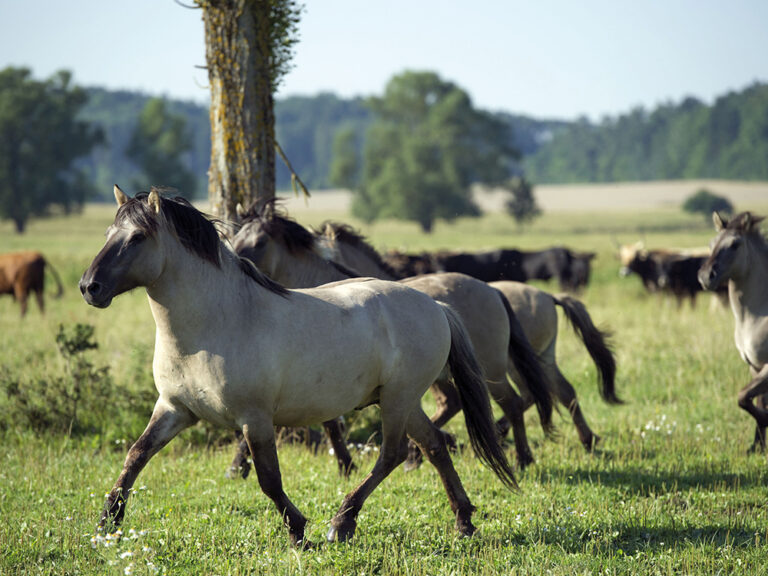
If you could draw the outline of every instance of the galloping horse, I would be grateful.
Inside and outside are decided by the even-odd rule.
[[[328,539],[349,540],[354,536],[357,515],[370,492],[405,458],[405,434],[414,439],[436,468],[446,489],[459,533],[471,536],[473,507],[452,464],[442,435],[420,408],[420,398],[442,371],[449,368],[466,408],[465,417],[473,449],[507,487],[516,487],[513,473],[497,440],[485,385],[468,337],[456,313],[422,293],[400,284],[375,280],[336,283],[311,290],[289,290],[265,276],[250,262],[237,256],[220,239],[212,222],[181,198],[161,198],[155,189],[130,199],[116,187],[115,196],[119,207],[104,246],[80,279],[80,289],[87,303],[100,308],[109,306],[113,298],[136,287],[145,287],[156,327],[153,373],[159,396],[147,428],[129,450],[121,473],[108,496],[99,522],[102,529],[122,522],[129,491],[148,460],[182,430],[201,419],[242,432],[249,445],[261,489],[272,500],[284,519],[292,545],[303,546],[306,520],[283,490],[275,444],[274,425],[297,426],[327,421],[347,411],[375,403],[381,407],[382,445],[372,472],[345,497],[328,533]]]
[[[760,233],[758,224],[765,218],[756,217],[749,212],[738,214],[729,221],[714,212],[713,220],[717,234],[711,242],[711,254],[698,273],[699,281],[705,289],[715,291],[727,281],[730,305],[735,319],[735,343],[741,357],[749,366],[752,379],[738,394],[738,403],[740,407],[750,413],[756,422],[755,438],[750,451],[765,450],[765,429],[768,425],[768,411],[766,407],[768,396],[768,289],[768,243]]]
[[[596,365],[600,392],[604,400],[612,405],[621,403],[615,392],[615,360],[608,344],[608,335],[596,327],[583,304],[576,299],[566,295],[553,296],[543,291],[520,282],[500,281],[488,284],[502,293],[513,311],[534,351],[538,355],[545,377],[544,383],[569,411],[583,446],[590,451],[599,440],[588,425],[582,413],[574,388],[560,371],[556,361],[556,344],[558,332],[558,319],[555,305],[560,306]],[[393,271],[385,265],[375,250],[358,234],[347,225],[325,223],[319,242],[325,246],[325,253],[330,255],[341,264],[351,266],[365,274],[384,279],[393,280]],[[528,445],[524,423],[521,415],[518,421],[510,418],[519,459]],[[453,415],[459,410],[460,402],[451,388],[444,388],[443,413]],[[510,371],[524,396],[524,410],[532,405],[531,393],[525,380],[516,379],[514,366],[510,365]],[[412,286],[421,277],[401,280]]]
[[[551,399],[544,385],[544,375],[516,317],[501,294],[483,282],[463,274],[443,273],[426,275],[401,281],[406,285],[425,293],[436,300],[448,304],[458,313],[467,329],[483,370],[490,393],[516,428],[524,425],[522,400],[505,379],[509,366],[517,381],[524,383],[539,411],[545,431],[549,432],[551,427]],[[345,266],[370,265],[369,257],[360,254],[341,265],[324,257],[322,239],[291,219],[280,215],[271,203],[241,214],[243,225],[232,241],[238,254],[251,260],[270,277],[284,285],[294,288],[310,287],[360,276],[359,272]],[[443,399],[455,396],[454,387],[443,376],[431,387],[438,404],[438,410],[431,420],[438,426],[442,426],[462,408],[459,401],[447,403]],[[515,434],[518,463],[522,468],[534,461],[528,444],[516,443],[526,436]],[[412,450],[409,466],[417,465],[416,452]]]

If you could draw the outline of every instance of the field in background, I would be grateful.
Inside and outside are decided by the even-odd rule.
[[[581,187],[559,187],[548,196],[544,187],[536,190],[546,214],[522,232],[502,213],[438,224],[430,237],[407,222],[354,223],[379,248],[431,249],[506,246],[537,247],[560,244],[599,252],[592,283],[581,296],[596,323],[611,329],[619,368],[616,390],[627,404],[610,408],[599,399],[592,362],[561,316],[558,354],[562,370],[575,386],[587,421],[603,439],[595,456],[583,452],[565,409],[557,418],[559,440],[545,440],[533,410],[526,414],[536,465],[518,476],[521,492],[509,494],[467,450],[455,456],[456,467],[476,507],[477,536],[469,540],[456,539],[451,514],[437,476],[428,466],[409,474],[398,469],[374,492],[360,515],[356,541],[350,546],[327,545],[313,552],[291,552],[279,516],[254,479],[230,482],[222,476],[231,456],[231,446],[205,443],[205,428],[188,431],[157,456],[141,474],[127,511],[124,537],[118,544],[92,540],[103,497],[116,478],[128,446],[142,428],[120,421],[102,435],[69,438],[9,430],[2,437],[0,476],[0,574],[252,574],[765,574],[768,570],[768,473],[765,456],[746,455],[755,428],[736,403],[736,392],[747,382],[748,372],[733,347],[731,314],[702,298],[695,309],[644,293],[636,278],[619,279],[612,241],[645,240],[649,246],[702,246],[713,236],[709,221],[684,214],[663,198],[685,198],[699,183],[646,185],[626,197],[624,207],[594,201],[601,193],[612,198],[617,192],[598,186],[581,209],[550,209],[547,203],[559,193],[562,207]],[[53,342],[59,324],[94,324],[99,345],[93,364],[109,366],[117,384],[149,390],[154,325],[142,290],[119,297],[106,311],[86,306],[76,288],[77,279],[104,242],[104,230],[114,217],[114,206],[89,205],[82,216],[31,222],[26,236],[16,236],[7,222],[0,223],[0,251],[34,248],[46,253],[67,284],[63,299],[48,298],[48,315],[41,316],[33,303],[26,321],[19,321],[17,304],[0,296],[0,377],[31,381],[52,379],[64,369]],[[332,458],[294,446],[282,446],[280,456],[286,491],[309,519],[309,538],[320,542],[343,496],[372,467],[375,452],[354,454],[359,468],[350,481],[338,480]],[[351,221],[327,193],[315,193],[306,209],[301,199],[290,201],[289,210],[303,224],[316,225],[328,218]],[[768,185],[734,184],[730,198],[738,208],[768,214]],[[467,442],[460,416],[447,427]],[[6,400],[0,391],[0,415]],[[725,193],[713,183],[712,192]]]

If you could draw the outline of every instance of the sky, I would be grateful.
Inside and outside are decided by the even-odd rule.
[[[283,80],[276,97],[332,92],[342,97],[381,95],[390,77],[406,70],[433,71],[469,92],[475,107],[542,118],[573,119],[584,116],[596,121],[605,116],[616,116],[643,105],[646,109],[692,96],[709,103],[728,92],[742,89],[756,81],[768,82],[768,0],[463,0],[306,0],[291,72]],[[0,0],[0,69],[10,66],[28,66],[36,78],[44,78],[61,69],[72,70],[77,85],[133,90],[203,103],[209,100],[201,10],[186,8],[187,0],[85,0]]]

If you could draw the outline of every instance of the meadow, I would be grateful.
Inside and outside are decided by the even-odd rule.
[[[122,410],[90,431],[40,433],[11,420],[8,384],[44,385],[66,374],[67,364],[55,347],[59,325],[92,324],[98,348],[87,353],[94,367],[108,367],[114,389],[152,397],[151,362],[155,327],[142,290],[122,295],[106,311],[87,307],[76,288],[77,280],[101,246],[115,207],[89,204],[81,215],[30,222],[26,235],[16,236],[8,222],[0,222],[0,251],[39,249],[55,265],[66,286],[63,298],[53,299],[49,282],[46,314],[42,317],[34,303],[23,321],[10,297],[0,297],[0,411],[5,426],[0,426],[0,574],[618,574],[768,574],[768,469],[765,455],[746,454],[754,435],[753,420],[736,405],[736,393],[748,381],[748,372],[734,348],[732,315],[702,294],[695,308],[644,292],[637,278],[619,278],[613,242],[645,241],[648,246],[705,246],[714,233],[709,222],[668,205],[552,210],[522,230],[500,212],[438,225],[429,237],[407,222],[383,222],[368,226],[350,219],[336,204],[323,205],[321,193],[295,214],[301,223],[314,226],[328,218],[351,221],[379,248],[429,249],[509,247],[536,248],[558,244],[598,253],[590,286],[580,295],[597,325],[611,329],[618,367],[617,392],[626,404],[610,407],[600,400],[592,361],[561,315],[558,357],[562,371],[575,386],[586,419],[602,439],[593,455],[583,450],[565,409],[555,419],[559,435],[554,441],[544,437],[533,409],[525,416],[536,464],[517,474],[520,491],[508,492],[468,449],[454,455],[454,463],[475,506],[477,533],[470,539],[458,538],[444,491],[434,470],[428,464],[411,473],[397,469],[365,502],[353,544],[324,544],[311,551],[292,550],[279,515],[253,478],[232,480],[223,477],[234,450],[227,433],[201,425],[182,434],[148,464],[135,485],[120,538],[99,536],[94,531],[105,497],[120,471],[127,448],[144,427],[151,403],[136,401],[133,411],[117,394],[102,405],[106,414],[113,400]],[[335,461],[323,447],[316,456],[301,445],[281,445],[279,452],[285,490],[309,520],[307,536],[319,544],[342,498],[374,466],[375,445],[353,450],[358,468],[347,481],[338,477]],[[748,197],[736,207],[768,214],[768,197]],[[460,415],[446,427],[466,443]],[[557,293],[557,285],[537,285]]]

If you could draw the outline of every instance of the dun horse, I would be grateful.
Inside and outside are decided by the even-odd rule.
[[[768,396],[768,289],[768,243],[760,233],[758,224],[765,218],[753,216],[750,212],[744,212],[728,220],[714,213],[713,220],[717,234],[711,242],[711,254],[699,271],[699,280],[705,289],[714,291],[727,282],[730,304],[735,320],[735,343],[741,357],[749,366],[752,379],[738,394],[738,404],[756,420],[755,440],[749,451],[765,451],[765,430],[768,425],[768,411],[766,407]]]
[[[162,199],[155,190],[129,199],[116,186],[117,216],[108,230],[106,243],[80,279],[80,289],[87,303],[105,309],[118,294],[144,286],[157,328],[153,372],[159,396],[147,428],[129,450],[121,473],[107,498],[100,522],[102,528],[122,522],[126,500],[137,477],[150,458],[182,430],[201,419],[232,429],[241,429],[249,445],[261,489],[273,501],[282,516],[293,545],[304,546],[305,519],[283,490],[274,436],[274,425],[298,426],[326,421],[352,409],[376,403],[380,406],[383,432],[380,454],[370,474],[345,497],[329,531],[328,539],[348,540],[354,536],[357,515],[370,492],[405,458],[405,434],[414,439],[434,464],[445,487],[459,532],[471,536],[473,507],[453,466],[442,435],[420,408],[420,398],[442,371],[449,367],[466,409],[464,413],[472,446],[506,486],[515,487],[514,475],[497,441],[485,385],[466,332],[455,313],[424,294],[397,283],[374,280],[337,283],[310,290],[288,290],[233,253],[220,240],[213,224],[183,199]]]
[[[457,311],[468,331],[484,373],[490,394],[516,426],[523,426],[523,402],[506,380],[508,364],[520,382],[524,382],[538,408],[545,431],[551,431],[551,399],[543,383],[544,375],[516,317],[500,293],[483,282],[462,274],[444,273],[426,275],[403,281],[406,285],[425,293],[436,300],[449,305]],[[243,226],[232,241],[239,255],[249,258],[265,273],[282,284],[295,288],[308,287],[361,276],[358,272],[324,257],[323,251],[327,249],[314,234],[294,221],[277,213],[273,203],[240,215],[244,218]],[[461,409],[461,402],[444,402],[455,395],[454,388],[443,375],[431,388],[438,402],[438,412],[431,418],[436,425],[442,426]],[[528,445],[517,444],[518,464],[523,467],[534,461]],[[413,445],[407,466],[412,467],[419,463],[418,452]],[[366,265],[361,254],[360,261],[354,260],[351,265]],[[373,255],[374,250],[366,245]]]
[[[601,331],[594,325],[584,305],[576,299],[565,295],[555,297],[543,291],[519,282],[500,281],[489,284],[502,293],[513,311],[534,351],[538,356],[544,373],[546,386],[569,411],[583,446],[590,452],[599,440],[588,425],[582,413],[574,388],[561,372],[556,361],[556,345],[558,330],[558,321],[555,305],[560,306],[582,340],[597,369],[600,392],[604,400],[612,405],[621,403],[615,392],[615,360],[608,344],[608,334]],[[326,224],[319,241],[325,245],[327,254],[331,254],[338,262],[354,267],[362,273],[384,279],[393,279],[392,272],[383,262],[376,251],[359,235],[346,225]],[[518,421],[512,420],[513,432],[519,458],[528,448],[524,423],[520,415]],[[454,415],[459,409],[460,403],[452,389],[445,388],[444,413]],[[510,365],[510,371],[524,395],[524,410],[533,405],[532,397],[526,381],[516,378],[514,366]],[[421,280],[417,278],[402,280],[410,285]]]

